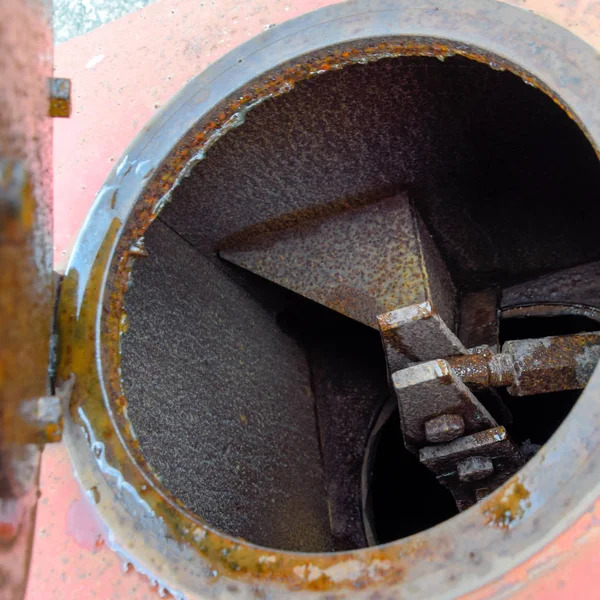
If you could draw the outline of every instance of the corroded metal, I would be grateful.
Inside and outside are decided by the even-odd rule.
[[[451,491],[460,510],[464,510],[487,495],[507,481],[524,463],[524,459],[516,446],[510,439],[504,427],[497,427],[466,436],[448,443],[422,448],[419,452],[420,461],[436,474],[439,482]]]
[[[462,297],[460,307],[460,320],[458,336],[466,347],[470,348],[485,345],[498,349],[499,339],[499,294],[497,289],[489,289],[479,292],[467,294]]]
[[[407,367],[394,373],[391,377],[398,401],[402,431],[406,448],[413,452],[418,452],[420,461],[437,475],[439,481],[450,489],[459,510],[463,510],[490,493],[525,463],[515,443],[506,436],[504,428],[498,428],[498,423],[461,380],[449,361],[439,359]],[[490,476],[496,471],[489,456],[479,453],[480,441],[485,438],[488,452],[496,456],[498,452],[513,456],[505,465],[501,460],[501,472],[495,477]],[[453,467],[459,475],[450,476],[449,462],[444,459],[441,463],[436,459],[446,455],[454,457],[458,453]],[[477,436],[482,430],[493,431],[502,430],[502,435]],[[486,486],[472,490],[471,482],[486,479]],[[482,358],[477,353],[468,357]],[[439,445],[444,449],[434,451]],[[425,446],[432,443],[438,446]]]
[[[457,464],[457,471],[459,479],[463,482],[479,481],[480,480],[485,479],[492,475],[494,471],[494,466],[490,457],[486,456],[479,456],[478,455],[468,457]]]
[[[497,354],[492,352],[488,347],[480,347],[474,352],[460,356],[451,356],[448,360],[453,369],[462,381],[477,390],[484,388],[507,386],[514,382],[514,365],[510,355],[501,353]]]
[[[499,291],[495,288],[488,289],[463,295],[461,299],[458,336],[469,350],[469,354],[479,354],[499,350],[499,330],[500,326]],[[481,382],[477,387],[474,383],[470,386],[477,389],[476,395],[481,402],[501,425],[509,425],[512,421],[512,414],[496,389],[487,387],[487,383]],[[479,361],[473,356],[474,361],[471,365],[475,368]]]
[[[23,597],[28,572],[35,517],[40,448],[32,442],[22,414],[30,402],[49,394],[48,362],[53,302],[51,263],[51,193],[51,124],[47,117],[47,79],[52,73],[52,38],[44,2],[6,2],[0,3],[0,171],[0,513],[0,597],[9,599]],[[52,425],[45,424],[40,426],[42,438],[51,435]]]
[[[411,452],[421,447],[420,460],[438,475],[439,480],[448,486],[461,510],[486,496],[524,464],[524,458],[514,443],[504,435],[496,440],[501,448],[512,457],[506,465],[501,461],[502,475],[492,478],[495,469],[490,457],[479,453],[478,438],[459,436],[499,425],[464,383],[468,383],[476,389],[507,386],[511,395],[520,396],[577,389],[586,385],[600,358],[600,333],[588,333],[506,342],[501,353],[493,353],[488,346],[481,346],[443,360],[427,362],[401,369],[391,376],[398,401],[405,444]],[[442,467],[432,458],[441,455],[422,447],[427,443],[449,442],[454,439],[462,460],[457,465],[458,478],[448,478],[445,470],[449,467],[445,462]],[[483,488],[470,489],[467,484],[485,479],[487,483]],[[495,454],[494,442],[490,441],[489,453]],[[447,350],[443,343],[437,346],[443,351]],[[417,313],[414,322],[420,322]]]
[[[71,90],[71,80],[64,78],[56,78],[54,77],[49,80],[49,116],[55,118],[66,118],[70,117],[72,109]]]
[[[366,537],[362,507],[365,490],[361,470],[371,432],[382,406],[390,401],[394,402],[389,388],[384,355],[377,332],[358,323],[338,316],[328,328],[323,327],[323,322],[312,318],[314,328],[305,339],[309,349],[308,353],[318,426],[333,547],[338,551],[367,547],[369,543]],[[317,336],[315,330],[322,334]]]
[[[148,461],[161,471],[163,482],[174,495],[220,530],[264,546],[299,551],[330,551],[334,549],[321,455],[324,444],[320,440],[315,411],[316,391],[311,385],[311,366],[300,343],[279,328],[269,311],[164,225],[158,222],[145,238],[145,247],[153,260],[143,259],[136,264],[133,286],[127,296],[128,333],[123,337],[122,348],[130,359],[122,365],[123,380],[132,397],[143,396],[144,404],[131,402],[127,410]],[[171,433],[187,443],[165,445],[165,437]],[[165,424],[164,414],[173,414]],[[190,492],[190,476],[195,480]],[[322,414],[318,422],[327,422]],[[187,375],[181,380],[182,368]]]
[[[508,388],[508,392],[516,396],[520,396],[583,388],[588,382],[600,358],[600,333],[589,333],[553,337],[534,340],[524,340],[508,342],[503,345],[503,352],[510,355],[514,363],[514,379]]]
[[[19,414],[21,423],[26,432],[29,442],[33,444],[42,444],[60,441],[62,436],[63,422],[62,405],[61,398],[57,396],[43,396],[43,397],[22,401],[19,408]]]
[[[452,414],[444,414],[429,420],[425,422],[424,426],[425,430],[425,436],[428,443],[438,443],[447,442],[463,435],[465,428],[464,420],[460,415]]]
[[[377,317],[390,374],[406,367],[412,363],[450,356],[459,355],[466,353],[466,349],[429,300],[418,304],[407,305]]]
[[[399,405],[403,432],[406,446],[414,450],[427,444],[424,425],[427,421],[438,416],[447,414],[460,415],[464,422],[465,432],[470,433],[497,426],[496,422],[454,372],[447,361],[440,359],[405,368],[393,374],[392,379]]]
[[[505,288],[501,295],[501,308],[505,311],[519,307],[522,313],[527,313],[528,307],[532,307],[531,316],[541,315],[544,306],[548,307],[548,315],[553,314],[549,311],[553,306],[558,307],[563,306],[563,312],[570,307],[573,314],[587,315],[585,307],[600,309],[600,261],[593,262],[564,269]]]
[[[449,358],[448,362],[462,381],[476,388],[497,387],[507,387],[510,395],[523,396],[584,388],[600,359],[600,333],[584,333],[561,336],[553,336],[544,338],[508,341],[502,347],[502,352],[497,354],[488,350]]]
[[[399,307],[432,302],[450,327],[454,327],[456,290],[438,251],[418,214],[405,194],[360,208],[348,210],[347,206],[331,207],[332,214],[322,219],[308,219],[290,228],[282,224],[273,231],[256,235],[243,231],[233,236],[220,251],[221,257],[256,274],[375,328],[377,324],[376,316]]]
[[[145,180],[134,168],[111,176],[85,231],[85,255],[73,259],[65,284],[67,289],[62,305],[64,327],[86,339],[89,347],[74,348],[65,340],[61,376],[78,373],[71,410],[82,419],[88,440],[79,426],[70,425],[70,441],[83,485],[96,486],[100,497],[98,510],[114,527],[111,539],[126,557],[137,556],[141,570],[160,563],[177,566],[158,575],[166,588],[198,597],[238,591],[242,597],[260,594],[288,598],[290,589],[308,596],[351,591],[355,597],[398,594],[406,584],[426,597],[433,597],[441,578],[452,578],[456,594],[495,577],[498,571],[480,563],[492,555],[502,561],[503,569],[522,562],[556,522],[557,509],[570,518],[582,489],[594,490],[599,478],[587,468],[593,446],[580,447],[577,464],[569,460],[568,477],[578,476],[579,489],[575,491],[539,475],[541,456],[535,457],[518,478],[523,490],[518,499],[532,496],[542,500],[542,505],[520,506],[503,521],[494,518],[506,504],[505,496],[515,496],[511,482],[487,499],[484,506],[423,534],[379,548],[329,555],[305,555],[268,551],[214,531],[173,499],[146,465],[126,423],[126,402],[118,378],[118,345],[124,292],[130,269],[129,250],[148,227],[156,210],[192,159],[223,130],[240,108],[320,71],[340,67],[340,53],[348,52],[348,62],[376,58],[376,45],[373,54],[343,49],[331,60],[295,61],[296,69],[281,79],[245,87],[250,76],[235,69],[257,48],[248,48],[193,82],[198,96],[190,88],[169,107],[173,117],[160,122],[164,136],[148,131],[133,146],[128,161],[136,167],[151,160],[153,176]],[[457,19],[442,9],[433,12],[404,10],[395,3],[380,21],[365,20],[366,8],[359,5],[344,5],[297,25],[298,29],[273,28],[267,54],[252,54],[255,60],[267,60],[266,70],[309,51],[313,57],[320,47],[343,42],[349,31],[340,32],[337,27],[352,27],[354,41],[362,34],[367,38],[393,32],[444,37],[458,36],[473,46],[491,38],[489,51],[475,51],[464,44],[441,44],[420,40],[410,45],[399,44],[395,50],[433,55],[455,50],[480,60],[504,62],[498,56],[509,57],[508,67],[544,89],[586,125],[591,141],[599,137],[592,111],[585,107],[596,102],[594,82],[590,82],[585,49],[569,42],[569,67],[557,52],[550,67],[545,49],[527,47],[527,28],[536,26],[534,17],[520,12],[506,16],[506,6],[486,14],[486,27],[475,26],[478,35],[461,31],[466,23],[478,23],[489,7],[472,6],[448,29],[448,19]],[[546,460],[565,462],[558,442],[594,433],[593,424],[582,418],[568,421],[543,452]],[[193,129],[196,119],[214,109],[214,98],[241,89],[250,95],[227,100]],[[546,22],[538,39],[544,48],[562,38]],[[118,184],[118,200],[109,219],[100,220]],[[297,44],[295,36],[326,23],[310,44],[304,36]],[[592,411],[594,395],[575,407],[578,414]],[[571,73],[573,68],[578,74],[576,88],[573,78],[558,79],[553,72]],[[84,454],[91,441],[99,451],[100,457]],[[506,520],[514,530],[509,546],[505,536]],[[204,103],[207,82],[211,82],[211,100]],[[216,80],[227,67],[226,87]],[[133,533],[136,527],[144,532],[143,544]],[[381,55],[394,48],[382,44]],[[282,45],[279,32],[289,36]],[[472,552],[477,561],[464,561]],[[571,501],[565,514],[562,502]]]

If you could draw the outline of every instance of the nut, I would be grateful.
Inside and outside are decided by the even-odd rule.
[[[468,482],[484,479],[493,474],[494,468],[491,458],[487,456],[472,456],[461,461],[457,466],[458,476],[461,481]]]
[[[425,423],[425,434],[426,438],[429,443],[439,443],[448,442],[457,438],[464,434],[465,427],[464,420],[460,415],[452,414],[446,414],[433,418]]]

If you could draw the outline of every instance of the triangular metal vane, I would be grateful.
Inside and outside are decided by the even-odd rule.
[[[308,298],[372,327],[377,328],[377,315],[408,305],[430,301],[447,324],[453,328],[455,320],[456,291],[445,265],[432,239],[407,196],[401,195],[366,206],[352,209],[324,218],[304,221],[288,229],[264,233],[221,248],[220,254],[222,258]]]

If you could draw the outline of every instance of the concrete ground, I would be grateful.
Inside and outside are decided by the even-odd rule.
[[[54,43],[58,44],[86,33],[106,23],[151,4],[155,0],[54,0],[53,5],[54,31]]]

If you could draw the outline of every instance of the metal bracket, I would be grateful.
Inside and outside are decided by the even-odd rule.
[[[438,481],[450,490],[460,510],[464,510],[487,495],[503,483],[525,463],[519,450],[509,437],[504,427],[496,427],[460,438],[448,443],[422,448],[419,452],[419,460],[437,475]]]
[[[420,461],[436,474],[439,481],[451,491],[460,510],[467,508],[494,489],[520,468],[525,462],[518,448],[499,424],[465,384],[452,365],[452,359],[458,364],[488,364],[489,349],[467,351],[461,342],[439,316],[430,302],[399,309],[378,317],[383,343],[390,367],[404,365],[391,375],[398,402],[405,446],[413,453],[418,453]],[[429,361],[413,365],[416,360]],[[443,359],[439,355],[453,358]]]
[[[464,432],[472,433],[499,425],[457,375],[447,361],[441,359],[412,366],[394,373],[392,377],[394,389],[397,395],[405,444],[408,449],[415,452],[426,444],[438,441],[449,441],[448,436],[440,436],[439,422],[442,417],[447,421],[462,422],[462,427],[456,426],[456,438]],[[448,435],[452,428],[447,428]]]
[[[600,358],[600,333],[587,333],[505,342],[500,353],[494,353],[488,345],[466,350],[428,302],[403,308],[379,317],[380,328],[389,364],[405,366],[391,375],[397,397],[405,445],[412,452],[418,452],[420,461],[436,474],[439,481],[451,491],[460,510],[466,508],[492,491],[523,465],[525,460],[521,452],[508,435],[465,384],[477,389],[505,387],[511,395],[520,396],[583,388]],[[429,360],[436,352],[446,355],[447,359]],[[429,361],[416,364],[410,364],[419,359]]]

